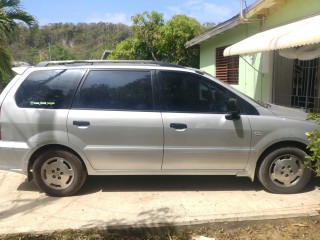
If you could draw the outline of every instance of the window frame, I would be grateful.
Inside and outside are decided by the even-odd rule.
[[[161,111],[165,112],[180,113],[184,113],[203,114],[218,114],[223,115],[227,114],[227,112],[225,113],[211,112],[205,111],[177,111],[169,110],[168,107],[166,100],[166,97],[164,92],[163,83],[163,77],[162,72],[169,72],[185,74],[189,74],[195,77],[198,77],[205,80],[205,81],[212,82],[215,84],[219,85],[219,87],[223,88],[229,92],[235,95],[238,98],[236,99],[240,98],[234,93],[228,89],[223,87],[223,86],[212,80],[202,75],[196,73],[183,71],[171,70],[158,70],[157,73],[158,85],[160,93],[161,103]],[[242,108],[239,103],[238,105],[239,107],[239,111],[243,113]]]
[[[73,68],[68,69],[62,68],[59,68],[55,69],[45,69],[37,70],[33,71],[25,77],[15,92],[14,97],[15,104],[16,104],[18,108],[27,109],[33,109],[52,110],[61,110],[70,109],[74,101],[74,99],[78,90],[79,87],[82,82],[84,77],[86,76],[87,70],[86,68],[72,69]],[[36,72],[55,71],[66,72],[71,70],[72,71],[79,70],[77,71],[82,71],[82,74],[77,81],[72,84],[74,84],[73,88],[74,88],[72,96],[70,96],[70,98],[69,102],[65,107],[61,108],[56,108],[36,107],[25,107],[19,106],[19,104],[17,102],[17,95],[20,89],[25,82],[30,76],[32,74]]]
[[[138,112],[155,112],[160,110],[160,103],[158,95],[158,91],[157,87],[155,70],[149,69],[145,69],[141,68],[137,69],[125,68],[94,68],[92,69],[88,69],[88,70],[82,80],[78,87],[73,101],[71,107],[71,109],[76,110],[81,110],[102,111],[119,111]],[[123,109],[105,109],[87,108],[79,107],[75,106],[79,103],[80,94],[81,90],[89,75],[89,73],[95,71],[103,71],[105,72],[109,71],[128,72],[149,72],[150,74],[151,86],[151,92],[153,103],[153,109],[149,110],[145,110]]]
[[[224,46],[220,47],[216,47],[216,62],[215,66],[216,70],[216,77],[223,82],[224,82],[231,85],[238,85],[239,83],[239,55],[230,56],[224,57],[223,55],[223,51],[229,46]],[[234,73],[236,73],[236,76],[234,76]]]
[[[162,112],[182,113],[203,114],[216,114],[225,115],[229,113],[204,112],[184,111],[174,111],[168,110],[162,82],[163,80],[161,72],[172,72],[187,73],[204,79],[208,81],[212,81],[215,84],[219,85],[219,87],[223,88],[230,92],[237,100],[239,111],[239,115],[260,115],[257,109],[251,104],[240,96],[234,92],[225,87],[217,81],[215,81],[211,79],[197,73],[181,71],[173,70],[158,70],[156,71],[157,79],[157,85],[159,90],[160,108]]]

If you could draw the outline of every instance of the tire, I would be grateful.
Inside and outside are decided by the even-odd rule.
[[[286,147],[277,149],[269,153],[263,160],[258,170],[258,177],[261,183],[265,188],[274,193],[291,194],[299,192],[306,186],[310,179],[312,172],[311,168],[304,167],[304,162],[306,154],[303,150],[293,147]]]
[[[53,149],[45,152],[38,157],[35,162],[33,166],[33,173],[35,182],[39,189],[43,191],[48,195],[58,197],[68,196],[73,194],[77,192],[81,187],[85,181],[87,174],[85,167],[82,161],[75,155],[67,151],[61,150]]]

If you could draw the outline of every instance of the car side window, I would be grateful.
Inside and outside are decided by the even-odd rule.
[[[80,90],[77,94],[76,101],[73,108],[90,109],[113,110],[119,110],[148,111],[153,110],[153,99],[151,77],[151,71],[117,70],[94,70],[90,71],[85,81]]]
[[[16,104],[21,108],[33,108],[56,109],[66,109],[70,108],[71,102],[74,95],[75,91],[81,80],[81,79],[85,72],[85,70],[78,70],[45,70],[35,71],[30,74],[23,82],[20,86],[15,95]]]
[[[196,74],[182,72],[166,71],[161,71],[161,76],[162,88],[167,108],[168,111],[181,112],[198,112],[221,113],[228,113],[227,104],[228,100],[230,97],[231,92],[221,86],[210,80]]]

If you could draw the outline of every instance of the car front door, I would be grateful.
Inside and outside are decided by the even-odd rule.
[[[68,125],[68,134],[70,142],[82,150],[94,169],[99,170],[160,170],[163,156],[163,125],[160,111],[155,109],[156,103],[154,100],[153,89],[152,71],[146,70],[137,71],[133,70],[91,70],[78,91],[72,108],[69,113],[67,125]]]
[[[239,119],[227,120],[225,116],[228,112],[228,108],[227,103],[230,97],[235,97],[229,90],[211,80],[197,74],[191,73],[168,71],[162,71],[160,74],[162,94],[165,107],[162,114],[164,126],[164,157],[162,170],[183,170],[187,171],[194,170],[210,171],[215,170],[221,171],[236,170],[243,170],[247,163],[249,155],[251,138],[251,130],[248,118],[240,115]]]

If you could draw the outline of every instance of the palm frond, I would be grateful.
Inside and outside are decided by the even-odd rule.
[[[12,57],[7,51],[4,46],[4,39],[11,39],[15,30],[16,30],[19,22],[22,22],[26,24],[31,28],[37,25],[37,21],[33,16],[26,12],[22,10],[21,11],[20,0],[0,0],[0,84],[2,80],[1,77],[4,73],[8,74],[12,74],[11,65]]]
[[[37,23],[36,19],[31,15],[24,11],[20,9],[16,9],[8,11],[7,12],[7,18],[10,19],[17,21],[23,22],[28,25],[29,28],[34,27]]]
[[[37,22],[35,18],[33,16],[26,12],[20,9],[20,0],[0,0],[0,38],[3,39],[8,38],[6,39],[11,39],[15,30],[16,30],[19,22],[25,23],[29,28],[32,28],[37,26]]]
[[[17,8],[15,7],[19,8],[20,6],[20,0],[0,0],[0,8]]]

